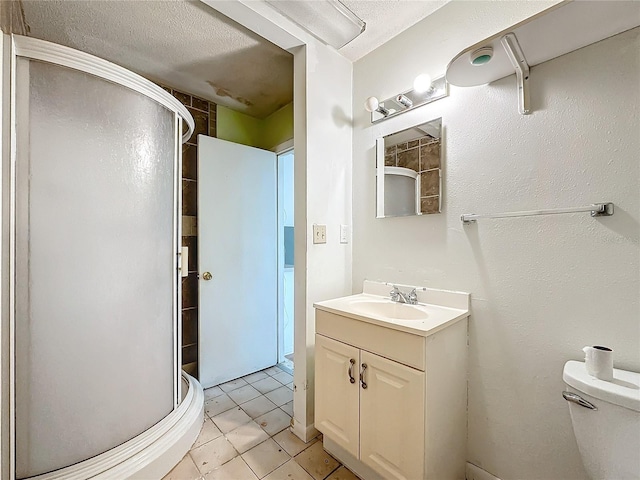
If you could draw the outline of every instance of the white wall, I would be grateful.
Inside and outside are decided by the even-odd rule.
[[[315,314],[312,303],[349,294],[351,289],[351,245],[339,244],[339,224],[351,224],[351,165],[352,129],[351,106],[352,66],[350,62],[330,48],[315,42],[306,45],[306,107],[305,124],[301,125],[297,114],[299,106],[297,98],[294,93],[295,185],[296,210],[295,215],[296,238],[295,269],[296,280],[295,291],[296,303],[295,358],[296,370],[301,363],[306,370],[307,380],[304,407],[295,412],[295,421],[303,421],[309,426],[314,424],[314,370]],[[306,291],[302,303],[298,279],[298,248],[304,244],[297,239],[300,233],[306,240]],[[305,172],[300,171],[298,141],[300,128],[306,130],[306,155]],[[314,245],[312,241],[312,224],[326,224],[327,243]],[[299,361],[298,351],[305,340],[306,365]],[[298,329],[298,316],[306,318],[306,330]],[[299,212],[303,194],[306,201],[306,213]],[[306,232],[299,226],[306,225]],[[304,215],[306,222],[301,221]]]
[[[314,302],[351,293],[351,244],[339,244],[339,224],[351,224],[351,162],[352,140],[351,98],[352,90],[352,64],[333,49],[323,44],[263,2],[244,0],[231,1],[201,0],[207,4],[279,46],[294,54],[294,153],[295,247],[294,288],[295,313],[294,432],[305,440],[316,433],[313,427],[314,409],[314,392],[313,388],[315,328]],[[312,245],[312,227],[314,223],[327,225],[327,244]]]
[[[639,99],[640,71],[640,28],[531,68],[531,116],[519,116],[514,75],[483,87],[452,88],[450,97],[373,126],[361,105],[370,94],[385,98],[408,87],[421,68],[434,75],[443,74],[446,63],[463,49],[543,8],[542,3],[453,2],[354,64],[353,205],[353,291],[361,291],[364,278],[471,292],[468,460],[503,479],[585,479],[572,431],[568,409],[561,396],[563,363],[570,359],[581,359],[584,344],[605,344],[614,348],[617,367],[640,371],[640,262]],[[442,214],[408,218],[375,219],[375,138],[441,116],[444,128],[444,197]],[[584,214],[479,221],[478,225],[462,226],[460,214],[577,206],[610,200],[616,204],[615,216],[596,219]]]

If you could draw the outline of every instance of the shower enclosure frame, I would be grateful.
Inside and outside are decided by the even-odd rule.
[[[189,139],[195,128],[194,120],[184,105],[163,89],[145,78],[117,65],[89,54],[57,44],[23,36],[0,34],[0,91],[2,102],[0,117],[2,165],[2,180],[1,184],[3,228],[2,233],[2,328],[0,336],[0,350],[2,381],[0,385],[0,451],[2,462],[0,476],[9,480],[16,480],[16,384],[16,227],[16,166],[18,151],[16,129],[22,118],[16,118],[16,85],[26,79],[17,78],[16,62],[18,58],[40,61],[86,73],[137,92],[153,100],[174,113],[175,147],[173,165],[173,247],[174,257],[173,298],[173,410],[152,427],[119,446],[73,465],[48,473],[29,478],[45,479],[86,478],[130,478],[142,473],[153,476],[171,469],[188,449],[199,431],[202,419],[203,391],[197,381],[181,371],[181,327],[180,323],[181,279],[181,182],[182,144]],[[181,394],[183,382],[189,386],[186,395]],[[187,130],[182,134],[184,121]]]

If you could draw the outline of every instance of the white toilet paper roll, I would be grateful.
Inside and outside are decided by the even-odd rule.
[[[613,381],[613,352],[610,348],[602,346],[587,346],[583,348],[585,355],[585,365],[588,374],[602,380],[609,381]]]

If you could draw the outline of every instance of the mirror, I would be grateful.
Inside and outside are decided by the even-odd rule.
[[[441,131],[442,119],[439,118],[414,127],[377,139],[376,148],[376,173],[377,177],[376,186],[377,218],[431,214],[440,213],[442,200],[441,169]]]

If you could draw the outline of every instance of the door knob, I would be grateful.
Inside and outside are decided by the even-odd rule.
[[[204,272],[202,276],[203,280],[208,281],[212,279],[212,275],[211,273],[207,271],[208,272]]]

